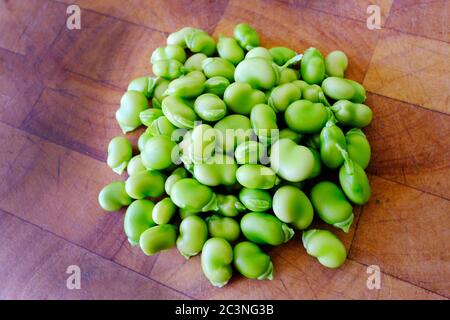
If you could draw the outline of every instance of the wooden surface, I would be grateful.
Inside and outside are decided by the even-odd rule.
[[[449,92],[450,52],[448,17],[449,1],[404,0],[352,1],[311,0],[287,1],[224,0],[216,1],[169,1],[77,0],[82,10],[80,30],[67,30],[65,8],[74,1],[30,0],[0,0],[0,155],[0,299],[45,298],[217,299],[433,299],[450,298],[450,115]],[[348,234],[337,232],[349,251],[349,259],[340,270],[325,269],[305,253],[298,235],[286,245],[270,250],[277,271],[273,281],[253,281],[237,276],[223,289],[214,289],[202,275],[198,256],[186,262],[174,249],[149,258],[128,245],[122,230],[123,213],[105,213],[97,205],[97,194],[104,185],[117,178],[105,164],[108,139],[121,133],[113,116],[121,96],[131,78],[149,73],[149,56],[156,47],[163,45],[167,34],[186,25],[201,27],[217,36],[222,33],[230,35],[235,24],[244,21],[249,22],[259,31],[265,46],[285,45],[301,51],[313,45],[325,53],[335,49],[343,49],[351,60],[347,76],[363,83],[369,92],[367,103],[374,110],[374,121],[367,131],[373,150],[373,158],[369,169],[373,195],[368,205],[357,209],[355,222]],[[380,6],[382,14],[382,30],[369,30],[366,26],[366,7],[374,3]],[[67,290],[66,284],[68,265],[80,265],[82,278],[80,290]],[[369,290],[366,286],[368,265],[378,265],[382,270],[381,290]]]

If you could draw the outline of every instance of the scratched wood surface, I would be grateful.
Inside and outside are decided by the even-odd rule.
[[[77,4],[81,7],[81,30],[67,30],[66,25],[66,9],[72,0],[0,0],[0,206],[0,299],[202,299],[450,299],[450,130],[449,75],[450,71],[449,2],[425,0],[332,1],[328,0],[226,1],[154,0],[118,1],[78,0]],[[349,250],[349,259],[340,270],[325,269],[305,253],[298,235],[286,245],[269,250],[277,270],[273,281],[252,281],[236,275],[226,288],[214,289],[202,275],[199,256],[186,261],[174,249],[148,258],[128,244],[122,231],[123,213],[105,213],[97,206],[97,195],[100,189],[116,177],[105,164],[108,139],[121,133],[113,117],[120,98],[130,79],[151,72],[147,61],[152,51],[163,44],[168,33],[187,25],[201,27],[214,35],[231,34],[234,24],[244,21],[249,22],[259,31],[265,46],[284,45],[301,51],[313,45],[325,53],[335,49],[345,50],[351,60],[347,76],[363,83],[368,91],[368,103],[374,110],[374,121],[366,130],[373,149],[373,159],[368,169],[374,195],[367,205],[356,209],[356,220],[349,233],[336,232]],[[368,30],[366,7],[371,4],[379,5],[382,15],[382,30]],[[66,268],[77,264],[82,270],[81,290],[66,289]],[[378,265],[382,271],[381,290],[369,290],[366,286],[369,265]]]

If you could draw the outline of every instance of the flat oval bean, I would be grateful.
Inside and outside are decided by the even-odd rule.
[[[215,94],[216,95],[222,98],[226,89],[230,84],[229,80],[225,78],[220,76],[215,76],[217,77],[212,77],[205,81],[205,93]]]
[[[299,189],[293,186],[283,186],[276,191],[273,197],[273,210],[276,216],[283,222],[292,224],[296,228],[301,230],[307,228],[312,222],[314,214],[312,205],[307,196]]]
[[[122,97],[120,103],[120,107],[116,113],[116,119],[120,126],[123,132],[126,133],[134,130],[142,124],[139,116],[140,112],[148,108],[148,101],[145,95],[137,91],[127,91]]]
[[[252,279],[264,280],[266,279],[273,280],[273,265],[269,255],[263,252],[257,245],[253,243],[248,241],[244,241],[236,245],[233,252],[234,256],[234,265],[239,272],[246,277]]]
[[[108,152],[107,163],[110,168],[115,172],[120,175],[126,168],[132,156],[132,148],[131,144],[127,138],[121,136],[113,138],[110,142],[108,146]]]
[[[172,225],[168,224],[158,225],[150,228],[143,232],[139,240],[139,244],[143,252],[147,255],[153,255],[161,251],[169,249],[175,246],[177,234],[176,227]]]
[[[169,197],[163,199],[156,203],[152,210],[152,218],[155,223],[159,225],[165,224],[169,223],[173,216],[175,215],[176,211],[176,206]]]
[[[127,194],[131,197],[135,199],[142,199],[148,197],[158,197],[162,195],[164,191],[164,179],[161,173],[157,171],[144,171],[135,174],[131,176],[126,180],[125,187]]]
[[[208,238],[208,229],[206,224],[204,220],[197,216],[188,216],[182,220],[179,230],[179,235],[176,243],[178,251],[187,259],[200,253],[204,244]]]
[[[242,203],[245,207],[251,211],[256,212],[264,212],[272,208],[272,198],[269,192],[265,190],[255,189],[243,188],[239,194],[239,198]]]
[[[257,189],[270,189],[280,182],[272,169],[258,164],[246,164],[239,167],[236,172],[236,178],[239,183],[243,186],[248,188]]]
[[[201,264],[203,272],[209,281],[216,287],[222,287],[227,284],[232,275],[232,269],[231,265],[233,260],[233,251],[231,246],[225,239],[219,238],[210,238],[203,246],[201,257]]]
[[[217,95],[210,93],[206,93],[197,97],[194,104],[194,109],[198,116],[202,119],[206,121],[217,121],[221,119],[225,116],[227,112],[227,108],[224,102]]]
[[[279,245],[286,242],[291,239],[294,234],[294,231],[274,216],[266,213],[256,212],[252,212],[245,215],[241,220],[240,226],[242,232],[247,239],[258,244]]]
[[[235,65],[239,63],[240,61],[244,59],[244,53],[243,49],[239,46],[238,42],[233,38],[226,37],[222,36],[219,36],[219,38],[217,46],[217,50],[220,57],[225,59],[229,61],[233,64]]]
[[[144,231],[156,225],[152,218],[152,211],[154,207],[154,203],[149,200],[142,199],[133,201],[127,209],[124,218],[124,230],[126,235],[130,241],[130,243],[138,243],[141,235]]]
[[[345,262],[346,258],[346,249],[342,243],[334,234],[327,230],[312,229],[307,231],[303,232],[302,239],[303,244],[309,255],[316,257],[321,264],[329,268],[338,268]]]
[[[208,225],[209,235],[212,237],[216,237],[224,239],[228,241],[228,242],[232,242],[236,241],[239,237],[240,233],[240,229],[239,224],[236,220],[230,217],[225,217],[218,215],[210,215],[206,220]]]
[[[123,207],[129,205],[133,200],[125,191],[125,181],[115,181],[103,187],[98,196],[98,201],[102,209],[108,211],[118,211]]]

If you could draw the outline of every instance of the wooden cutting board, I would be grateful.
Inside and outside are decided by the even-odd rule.
[[[234,299],[438,299],[450,297],[450,115],[449,92],[450,54],[448,18],[449,2],[443,1],[338,0],[260,1],[253,0],[185,1],[129,1],[125,6],[121,0],[77,0],[81,10],[81,30],[69,30],[66,26],[66,9],[73,1],[27,0],[0,0],[0,180],[0,283],[0,298],[65,298]],[[156,47],[163,45],[168,34],[184,26],[198,26],[215,35],[231,34],[235,23],[249,22],[259,31],[265,46],[285,45],[300,52],[313,45],[325,54],[336,49],[344,50],[349,58],[348,77],[363,83],[369,93],[367,103],[374,111],[374,122],[366,129],[373,151],[373,159],[368,169],[374,195],[366,206],[355,209],[356,220],[348,234],[336,231],[347,247],[350,259],[338,270],[325,269],[305,253],[298,234],[289,244],[269,250],[276,268],[274,281],[251,281],[237,275],[224,289],[214,289],[202,275],[198,256],[187,261],[173,249],[149,258],[128,244],[122,231],[123,213],[105,213],[97,205],[97,194],[104,185],[117,178],[105,164],[107,144],[110,138],[121,133],[114,117],[120,98],[132,78],[150,73],[149,56]],[[67,267],[75,264],[81,268],[81,290],[66,289]],[[367,26],[367,6],[374,3],[380,7],[381,29],[370,30]],[[367,288],[367,267],[377,265],[381,271],[381,288],[371,290]],[[139,132],[131,135],[134,142]]]

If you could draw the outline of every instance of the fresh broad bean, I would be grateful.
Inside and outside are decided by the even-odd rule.
[[[182,220],[179,230],[179,234],[178,238],[176,242],[177,248],[181,255],[188,259],[191,257],[196,255],[201,252],[203,246],[208,238],[208,229],[206,224],[204,220],[197,216],[188,216]]]
[[[164,179],[161,173],[157,171],[142,171],[131,176],[126,180],[125,187],[127,194],[131,197],[135,199],[142,199],[148,197],[158,197],[162,195],[164,191]]]
[[[152,210],[152,218],[155,223],[159,225],[165,224],[169,223],[172,218],[175,214],[177,209],[175,205],[170,198],[165,198],[156,203]]]
[[[149,139],[153,137],[153,135],[149,128],[148,128],[143,132],[138,139],[138,143],[137,143],[139,151],[142,152],[144,149],[146,143]]]
[[[106,211],[118,211],[123,207],[129,205],[133,200],[127,193],[125,189],[125,181],[115,181],[103,187],[98,196],[98,201],[102,209]]]
[[[347,146],[347,151],[350,158],[361,166],[362,169],[366,169],[370,161],[371,155],[371,148],[369,143],[365,135],[361,130],[357,128],[353,128],[345,134]]]
[[[291,68],[285,68],[280,71],[280,74],[277,85],[289,83],[296,81],[299,77],[299,73],[298,71]]]
[[[261,142],[265,143],[269,143],[274,140],[278,139],[278,132],[277,118],[275,112],[269,105],[265,104],[258,104],[253,107],[251,111],[250,118],[251,123],[253,130],[258,137]]]
[[[219,76],[223,77],[230,81],[234,81],[234,76],[235,68],[233,64],[227,60],[223,58],[219,58],[215,57],[216,58],[208,58],[202,61],[202,69],[204,74],[209,78]]]
[[[154,90],[157,85],[158,81],[159,83],[159,78],[144,76],[145,77],[140,77],[135,79],[130,82],[128,86],[127,91],[137,91],[143,94],[148,98],[152,97],[153,95]]]
[[[265,190],[255,189],[243,188],[239,194],[239,198],[242,203],[245,207],[251,211],[256,212],[264,212],[272,208],[272,198],[269,192]]]
[[[294,84],[300,91],[301,93],[304,89],[305,88],[309,86],[309,84],[308,83],[302,80],[296,80],[291,83]]]
[[[283,128],[285,129],[280,130],[279,135],[279,139],[289,139],[296,143],[297,144],[299,144],[301,140],[303,135],[296,132],[288,128]]]
[[[128,164],[127,168],[127,172],[129,176],[133,175],[139,172],[146,171],[147,169],[142,163],[141,155],[140,154],[131,158]]]
[[[234,258],[234,265],[239,272],[246,277],[251,279],[266,280],[264,279],[273,280],[273,265],[269,255],[263,252],[257,245],[253,243],[248,241],[244,241],[236,245],[233,252]]]
[[[126,168],[132,156],[132,148],[131,144],[127,138],[121,136],[117,136],[111,140],[108,146],[108,152],[107,163],[110,168],[115,172],[120,175],[121,175]]]
[[[193,173],[194,177],[201,183],[208,186],[228,185],[229,186],[236,184],[236,172],[238,167],[233,158],[227,155],[219,154],[215,154],[209,161],[202,163],[194,164],[194,168]]]
[[[322,130],[320,134],[320,154],[322,161],[328,168],[335,169],[339,167],[344,161],[342,154],[341,156],[340,148],[346,149],[346,142],[345,137],[341,129],[331,120],[328,120],[325,126]]]
[[[372,117],[372,113],[371,109],[367,106],[363,104],[353,103],[347,100],[340,100],[333,104],[331,109],[334,113],[334,115],[340,124],[353,127],[362,128],[370,124]]]
[[[294,234],[294,230],[281,221],[276,217],[270,214],[258,212],[252,212],[243,216],[240,223],[241,231],[247,239],[257,244],[266,244],[276,246],[286,242],[292,238]]]
[[[185,39],[186,45],[189,50],[194,53],[202,53],[208,56],[212,56],[216,50],[216,45],[214,39],[204,31],[199,31],[195,32],[190,32],[185,35]]]
[[[233,261],[233,251],[231,246],[225,239],[219,238],[211,238],[206,241],[202,249],[201,260],[201,264],[203,272],[208,280],[216,287],[222,287],[227,284],[232,276],[232,269],[231,265]]]
[[[127,209],[124,218],[124,229],[125,233],[128,238],[130,243],[138,243],[141,235],[144,231],[156,225],[152,218],[152,211],[154,207],[154,203],[149,200],[142,199],[133,201]]]
[[[308,85],[302,89],[302,95],[303,99],[316,103],[321,101],[320,100],[319,96],[322,91],[321,87],[316,84],[311,84],[313,85]]]
[[[273,59],[271,55],[269,50],[263,47],[257,47],[248,51],[246,55],[245,54],[245,59],[256,58],[262,58],[267,60],[271,62],[273,61]]]
[[[148,128],[153,122],[153,121],[162,116],[163,116],[163,114],[161,110],[156,108],[150,108],[140,112],[139,117],[143,125],[147,126]]]
[[[336,236],[331,232],[327,230],[311,229],[313,230],[304,231],[302,237],[302,241],[305,248],[308,254],[312,256],[317,258],[320,263],[326,267],[331,268],[337,268],[341,266],[345,261],[347,256],[345,247],[342,243],[337,236]]]
[[[238,43],[234,38],[225,37],[223,36],[219,36],[219,38],[217,46],[217,50],[220,57],[225,59],[229,61],[234,65],[237,65],[240,61],[244,59],[244,52],[243,50]]]
[[[278,47],[274,47],[270,49],[269,50],[274,62],[278,65],[282,66],[288,61],[295,56],[296,56],[296,52],[289,48],[280,46]]]
[[[188,151],[190,159],[193,163],[198,164],[206,163],[210,159],[213,154],[215,150],[216,142],[216,131],[210,126],[206,124],[202,124],[195,126],[191,133],[189,147]]]
[[[282,178],[288,181],[295,182],[302,181],[310,177],[313,171],[315,162],[314,157],[310,150],[304,146],[298,145],[290,139],[281,139],[272,144],[270,158],[271,168]]]
[[[189,72],[196,71],[202,71],[202,61],[203,61],[207,58],[208,58],[205,54],[201,53],[196,53],[189,57],[184,64],[184,68]]]
[[[154,50],[151,56],[151,61],[150,59],[151,64],[153,64],[160,60],[173,59],[178,61],[183,64],[186,60],[186,54],[184,50],[181,46],[177,45],[169,45],[165,47],[160,47]]]
[[[166,79],[160,78],[154,90],[154,92],[152,100],[152,107],[154,108],[161,109],[161,104],[164,98],[165,98],[164,94],[167,89],[170,82]]]
[[[258,33],[249,25],[245,23],[241,23],[241,24],[236,25],[234,29],[234,37],[242,48],[247,50],[251,50],[253,48],[258,47],[260,43],[260,39]]]
[[[325,62],[323,57],[319,50],[315,48],[308,48],[304,53],[301,62],[301,68],[300,68],[302,79],[309,84],[317,84],[321,83],[325,76]]]
[[[366,97],[365,89],[358,83],[352,80],[335,77],[327,77],[322,83],[322,89],[325,94],[329,97],[335,100],[348,100],[355,103],[361,103],[365,101]]]
[[[205,212],[218,209],[216,196],[212,190],[207,186],[203,185],[196,180],[191,178],[184,178],[175,182],[172,187],[170,191],[170,196],[172,200],[179,208],[188,210],[192,212]]]
[[[187,170],[182,167],[178,167],[180,168],[175,169],[167,179],[166,178],[165,185],[165,191],[169,196],[171,195],[171,191],[173,186],[177,181],[187,177]]]
[[[134,130],[142,124],[139,116],[140,112],[148,108],[148,101],[145,95],[140,92],[136,91],[127,91],[122,97],[120,103],[120,107],[116,113],[116,119],[120,126],[123,132],[126,133]]]
[[[151,137],[145,144],[144,149],[141,154],[142,163],[147,169],[152,170],[162,170],[167,168],[177,161],[176,146],[177,146],[175,142],[171,140],[171,138],[165,135]]]
[[[368,178],[365,172],[357,162],[353,161],[345,150],[341,149],[342,155],[344,159],[344,163],[341,167],[339,171],[339,180],[342,188],[346,196],[354,203],[360,205],[367,203],[371,195],[371,190]]]
[[[224,101],[229,109],[234,112],[240,114],[245,115],[249,115],[253,107],[258,104],[265,103],[265,96],[263,92],[259,90],[254,89],[247,83],[243,83],[235,82],[227,87],[224,93]]]
[[[192,98],[196,98],[198,96],[203,92],[204,88],[204,84],[206,80],[205,75],[200,71],[192,71],[184,76],[177,79],[171,81],[164,95],[172,95],[177,96],[188,99]]]
[[[326,58],[325,61],[326,72],[328,76],[338,77],[343,78],[348,65],[348,59],[344,52],[337,50],[329,53]]]
[[[210,93],[206,93],[197,97],[194,104],[194,109],[198,116],[202,119],[206,121],[217,121],[223,118],[226,114],[227,108],[225,104],[222,99],[220,99],[217,95]]]
[[[264,90],[268,90],[275,86],[278,82],[280,77],[279,70],[273,66],[271,61],[263,58],[255,57],[257,58],[247,58],[242,61],[237,65],[235,70],[234,77],[236,82],[247,83],[254,89]]]
[[[275,112],[284,112],[289,105],[295,101],[301,99],[301,92],[295,84],[291,83],[285,83],[274,88],[271,92],[268,99],[268,104],[273,108]]]
[[[154,136],[164,135],[170,137],[171,137],[173,133],[177,128],[169,121],[167,117],[163,116],[161,116],[152,122],[152,123],[147,130]]]
[[[164,60],[159,60],[155,62],[152,66],[152,70],[154,75],[158,77],[161,77],[168,80],[172,80],[177,78],[187,73],[187,71],[184,67],[182,63],[177,60],[171,59],[166,59]]]
[[[222,98],[226,89],[230,84],[229,80],[225,78],[220,76],[215,76],[217,77],[212,77],[205,81],[205,93],[209,93],[214,94]]]
[[[164,114],[169,120],[172,124],[179,128],[185,128],[189,129],[194,127],[194,123],[198,118],[195,112],[185,100],[180,97],[172,96],[167,96],[162,102],[162,110]]]
[[[234,151],[235,147],[245,141],[249,140],[252,134],[251,123],[249,118],[245,116],[237,114],[226,116],[215,124],[214,128],[217,132],[217,145],[218,149],[226,153]]]
[[[176,226],[168,224],[163,225],[158,225],[150,228],[143,232],[139,240],[139,244],[144,254],[148,255],[152,255],[157,253],[161,251],[169,249],[175,246],[177,234]]]
[[[236,178],[239,183],[243,186],[247,188],[258,189],[271,189],[280,182],[274,171],[270,168],[262,165],[256,164],[246,164],[239,167],[236,172]]]
[[[266,150],[265,145],[261,143],[256,141],[251,140],[249,141],[245,141],[238,145],[234,153],[235,159],[238,164],[257,164],[266,154]]]
[[[188,34],[199,32],[203,32],[203,31],[197,28],[189,27],[185,27],[183,28],[170,34],[167,38],[167,45],[176,45],[180,46],[183,48],[187,47],[186,46],[186,41],[185,39]]]
[[[326,181],[322,181],[313,186],[311,190],[311,200],[315,210],[321,219],[327,223],[341,229],[347,233],[353,221],[354,217],[352,205],[347,200],[341,188],[332,182]]]
[[[306,229],[312,223],[314,214],[312,205],[309,199],[300,189],[293,186],[286,185],[278,189],[273,196],[273,210],[278,219],[283,222],[292,224],[297,229]]]
[[[327,121],[328,117],[328,113],[326,109],[323,104],[319,103],[314,103],[310,101],[306,100],[297,100],[290,104],[285,111],[284,118],[288,127],[293,130],[300,133],[315,133],[320,131],[325,125]]]
[[[218,215],[212,215],[205,219],[208,225],[209,234],[211,237],[215,237],[222,238],[228,241],[228,242],[232,242],[236,241],[239,237],[240,233],[240,229],[239,224],[235,219],[229,217],[225,217]]]
[[[235,217],[237,216],[246,209],[244,205],[240,203],[236,196],[232,195],[225,195],[217,194],[217,198],[218,208],[217,212],[224,216],[229,217]]]

